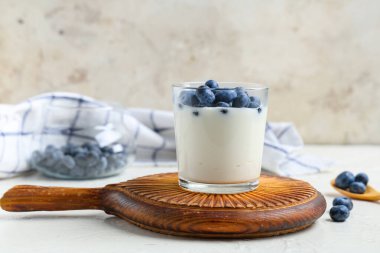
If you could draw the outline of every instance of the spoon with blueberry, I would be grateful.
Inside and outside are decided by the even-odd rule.
[[[353,199],[356,199],[368,201],[376,201],[380,200],[380,192],[375,189],[368,184],[369,179],[368,175],[364,173],[360,173],[354,176],[354,174],[348,171],[345,171],[341,173],[333,180],[331,182],[332,187],[340,193],[344,195]]]

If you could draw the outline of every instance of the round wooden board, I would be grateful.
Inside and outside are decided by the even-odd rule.
[[[164,174],[158,174],[142,177],[117,184],[107,185],[104,189],[102,196],[103,207],[107,213],[115,215],[143,228],[153,231],[166,234],[184,236],[218,238],[245,238],[264,237],[284,234],[299,231],[309,226],[323,214],[326,208],[326,202],[323,196],[307,182],[282,177],[262,175],[260,179],[260,185],[256,190],[246,193],[217,195],[219,194],[205,194],[186,191],[178,186],[178,178],[177,173],[168,173]]]

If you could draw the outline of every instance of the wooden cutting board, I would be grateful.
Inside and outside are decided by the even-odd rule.
[[[103,188],[75,188],[28,186],[24,185],[16,186],[6,192],[1,200],[1,206],[4,210],[16,212],[33,211],[47,211],[93,209],[103,210],[109,214],[115,215],[140,227],[156,232],[173,235],[184,236],[218,238],[243,238],[264,237],[284,234],[298,231],[306,228],[313,224],[324,212],[326,208],[326,202],[323,196],[309,184],[303,181],[281,177],[264,175],[260,176],[260,186],[255,190],[247,193],[235,194],[205,194],[186,191],[179,187],[177,173],[166,173],[146,176],[120,183],[108,185]]]

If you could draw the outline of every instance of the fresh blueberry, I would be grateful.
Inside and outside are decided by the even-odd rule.
[[[227,90],[217,90],[215,94],[215,102],[222,102],[229,103],[233,101],[233,99],[237,97],[237,94],[235,90],[229,89],[225,89]]]
[[[344,171],[337,176],[335,180],[335,186],[342,189],[347,189],[354,180],[354,176],[351,172],[345,171]]]
[[[198,116],[199,114],[199,112],[197,111],[193,111],[193,115]]]
[[[333,206],[342,205],[346,206],[349,210],[352,210],[353,206],[353,203],[351,199],[346,197],[338,197],[333,200]]]
[[[105,146],[107,147],[104,147],[101,149],[104,155],[105,154],[112,154],[113,153],[113,149],[111,147]]]
[[[79,154],[86,154],[88,151],[85,149],[79,146],[77,146],[73,148],[71,152],[72,152],[72,155],[75,156]]]
[[[197,96],[195,95],[193,95],[191,99],[191,103],[193,107],[204,107],[205,105],[201,103]]]
[[[90,167],[94,166],[98,163],[99,159],[100,158],[98,153],[95,151],[93,150],[89,152],[87,156],[87,166]]]
[[[56,150],[56,148],[52,145],[47,145],[45,149],[45,152],[51,152]]]
[[[366,191],[366,185],[364,183],[360,182],[355,182],[351,183],[349,187],[349,191],[353,193],[362,194]]]
[[[209,106],[211,106],[215,99],[215,95],[214,94],[210,88],[204,85],[198,87],[196,91],[196,95],[202,105]]]
[[[56,148],[52,149],[46,149],[46,150],[44,154],[44,158],[42,162],[44,167],[52,167],[58,162],[62,159],[63,155],[63,152],[59,149],[55,149]]]
[[[244,94],[240,94],[242,95],[238,95],[234,100],[233,98],[232,105],[234,107],[235,107],[239,108],[248,106],[249,102],[250,104],[250,100],[248,96],[249,95]]]
[[[219,86],[219,84],[214,80],[209,80],[205,82],[205,85],[209,87],[210,88],[218,88]]]
[[[62,153],[63,151],[65,155],[73,155],[73,152],[76,147],[76,145],[70,143],[66,145],[61,147]]]
[[[258,109],[257,107],[258,113],[261,113],[262,109],[260,106]]]
[[[331,208],[329,214],[333,221],[340,222],[344,222],[349,216],[350,212],[348,208],[344,205],[336,205]]]
[[[96,169],[97,169],[99,174],[104,171],[107,167],[107,161],[106,157],[102,156],[104,157],[101,157],[97,165],[96,164]]]
[[[88,164],[87,154],[83,152],[84,153],[78,153],[75,157],[75,163],[79,166],[83,168],[85,168],[89,165]]]
[[[182,90],[179,96],[179,102],[182,104],[189,106],[193,106],[193,96],[195,96],[195,90]]]
[[[214,106],[219,107],[230,107],[230,104],[229,104],[225,102],[219,102]]]
[[[235,89],[237,96],[243,95],[247,95],[248,97],[248,95],[244,88],[242,87],[236,87]]]
[[[248,105],[249,108],[259,108],[261,104],[261,102],[259,98],[254,96],[251,96],[250,99],[250,101]]]
[[[74,168],[76,164],[75,165],[75,161],[71,156],[67,156],[67,155],[63,157],[62,162],[64,166],[70,169],[73,169]]]
[[[36,163],[37,165],[43,158],[43,154],[39,151],[33,151],[32,155],[31,156],[30,161],[33,167]]]
[[[354,181],[356,182],[360,182],[364,184],[365,185],[367,185],[369,180],[368,175],[365,173],[360,173],[356,175]]]

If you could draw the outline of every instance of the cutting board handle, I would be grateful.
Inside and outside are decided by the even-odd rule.
[[[14,212],[41,211],[59,211],[66,210],[103,209],[101,205],[101,196],[102,188],[78,188],[56,187],[49,187],[26,185],[19,185],[12,188],[6,192],[0,201],[1,208],[7,211]]]

